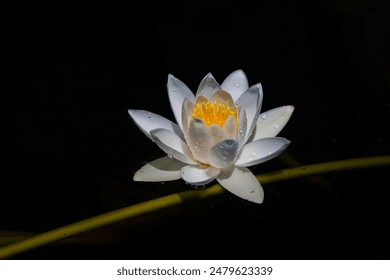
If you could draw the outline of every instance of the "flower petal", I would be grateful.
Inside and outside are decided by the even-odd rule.
[[[165,129],[155,129],[150,132],[153,140],[164,152],[166,152],[169,157],[174,158],[182,162],[189,164],[196,164],[191,158],[192,154],[189,148],[185,142],[180,139],[177,135],[170,131]]]
[[[235,118],[231,115],[226,119],[223,129],[227,133],[227,137],[231,138],[236,137],[237,133],[237,126]],[[220,140],[222,140],[221,138]]]
[[[213,146],[211,147],[209,156],[210,164],[215,167],[220,168],[224,168],[229,166],[233,163],[236,158],[238,149],[238,139],[236,138],[231,138],[233,139],[228,139],[221,141]]]
[[[263,95],[262,87],[260,83],[259,83],[246,90],[235,102],[237,106],[243,106],[246,112],[247,122],[247,129],[244,141],[245,143],[249,137],[250,137],[254,128],[256,124],[257,118],[260,112],[262,103]]]
[[[248,88],[248,82],[247,78],[245,74],[241,69],[235,71],[228,75],[221,85],[221,88],[226,91],[229,92],[235,102]]]
[[[213,125],[208,126],[208,129],[211,136],[213,140],[213,143],[215,143],[219,142],[228,138],[227,131],[226,133],[225,129],[220,126],[216,124],[211,124]],[[234,118],[233,119],[234,121]]]
[[[219,174],[220,170],[211,166],[187,165],[188,166],[184,166],[181,170],[181,176],[183,180],[190,184],[195,185],[204,185],[209,183],[215,179]]]
[[[232,97],[228,92],[221,90],[220,90],[216,92],[209,98],[210,103],[214,103],[215,102],[224,104],[228,106],[233,109],[233,108],[237,107],[236,106]]]
[[[180,127],[182,127],[182,112],[181,114],[183,100],[186,98],[193,103],[195,102],[195,97],[191,90],[181,81],[172,75],[170,73],[168,76],[168,81],[167,85],[168,91],[168,95],[171,107],[176,120]]]
[[[220,90],[221,90],[221,88],[219,84],[215,79],[211,73],[208,73],[202,80],[200,84],[199,85],[196,95],[197,96],[203,96],[207,98],[208,99],[216,92]]]
[[[277,156],[281,153],[287,148],[290,143],[290,141],[284,138],[280,137],[271,137],[267,138],[262,138],[244,145],[234,165],[237,166],[252,166],[269,160]]]
[[[143,110],[127,110],[130,116],[143,133],[151,139],[150,131],[157,128],[163,128],[172,131],[182,139],[184,139],[183,134],[179,126],[166,118],[156,114]]]
[[[294,106],[288,105],[290,106],[283,106],[261,113],[259,118],[258,118],[256,127],[254,132],[253,141],[261,138],[270,137],[274,137],[282,130],[289,120],[294,110]]]
[[[187,98],[185,98],[182,105],[182,131],[184,135],[185,140],[188,142],[189,124],[191,119],[191,115],[194,109],[194,104],[190,102]]]
[[[245,109],[242,107],[244,106],[239,106],[238,109],[239,118],[238,131],[239,151],[244,144],[245,144],[245,140],[247,128],[247,119]]]
[[[212,137],[208,129],[202,120],[198,118],[194,118],[190,123],[189,130],[188,144],[195,158],[201,162],[207,164],[209,163],[209,150],[214,144]]]
[[[135,174],[133,178],[134,181],[155,182],[176,180],[181,178],[180,171],[186,164],[182,162],[166,156],[161,158],[160,158],[146,164],[138,170]]]
[[[230,192],[243,199],[256,203],[261,204],[264,199],[264,192],[262,187],[260,183],[257,179],[249,169],[244,167],[234,167],[232,168],[224,169],[217,178],[217,180],[221,185],[224,188]]]

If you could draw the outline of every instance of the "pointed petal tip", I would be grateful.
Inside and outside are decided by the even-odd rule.
[[[288,110],[288,111],[292,113],[295,109],[295,106],[291,105],[287,105],[285,106]]]
[[[140,172],[138,171],[134,174],[133,179],[133,181],[139,182],[143,181],[142,176],[140,176]]]

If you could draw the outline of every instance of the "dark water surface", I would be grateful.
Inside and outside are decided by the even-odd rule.
[[[183,4],[169,1],[152,7],[143,4],[131,9],[93,7],[97,12],[69,11],[36,12],[35,16],[18,14],[14,23],[4,36],[0,65],[3,112],[3,173],[0,191],[0,230],[34,234],[46,231],[109,211],[165,195],[190,189],[183,181],[147,184],[132,181],[133,174],[146,162],[162,156],[163,152],[142,133],[129,118],[127,109],[145,109],[173,120],[166,89],[167,74],[171,73],[184,82],[194,91],[203,77],[210,71],[220,83],[233,70],[244,69],[251,85],[261,82],[264,90],[263,111],[284,105],[295,105],[295,112],[280,136],[293,141],[282,156],[252,168],[255,175],[291,166],[291,158],[297,164],[309,164],[351,158],[390,154],[389,136],[390,104],[390,44],[389,4],[385,1],[312,1],[252,1],[226,2],[224,6],[187,1]],[[265,199],[261,206],[247,203],[227,193],[182,205],[91,231],[71,239],[17,255],[15,259],[311,259],[390,259],[388,222],[390,213],[389,192],[390,184],[388,167],[337,172],[264,185]]]

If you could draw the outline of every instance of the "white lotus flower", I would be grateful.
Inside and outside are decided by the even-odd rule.
[[[248,167],[267,161],[277,156],[286,149],[291,141],[280,137],[275,137],[282,129],[288,121],[294,109],[294,106],[282,106],[260,114],[263,96],[262,88],[260,83],[249,87],[246,75],[242,70],[233,71],[220,85],[214,78],[211,73],[205,76],[198,87],[196,95],[180,80],[169,73],[167,86],[170,102],[177,124],[159,115],[143,110],[128,110],[131,117],[141,130],[168,155],[146,164],[135,173],[133,180],[150,182],[175,180],[181,178],[186,182],[194,186],[206,185],[215,179],[227,190],[244,199],[261,204],[264,198],[264,193],[260,183]]]

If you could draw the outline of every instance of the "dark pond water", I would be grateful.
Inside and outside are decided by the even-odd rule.
[[[329,1],[257,1],[228,2],[222,6],[211,4],[201,5],[194,0],[184,4],[169,1],[151,8],[144,4],[126,12],[116,8],[90,13],[70,11],[64,15],[56,13],[24,17],[4,36],[0,65],[3,112],[3,181],[0,191],[0,231],[14,231],[20,233],[39,233],[106,212],[161,196],[190,189],[183,181],[145,184],[132,182],[132,175],[146,162],[162,156],[163,152],[140,131],[129,118],[127,109],[142,109],[154,112],[173,120],[166,90],[167,74],[172,73],[195,91],[202,78],[210,71],[220,83],[232,71],[243,68],[251,85],[261,81],[264,92],[263,111],[284,105],[295,105],[294,114],[280,135],[292,141],[282,156],[252,168],[253,173],[259,174],[291,166],[291,160],[300,165],[352,158],[390,154],[389,136],[390,106],[389,43],[390,26],[386,11],[389,5],[384,1],[362,1],[358,3]],[[390,207],[389,201],[389,166],[336,172],[264,185],[265,199],[261,206],[247,203],[227,193],[160,211],[88,232],[74,238],[17,255],[15,259],[313,259],[390,259],[388,220]],[[141,20],[134,18],[138,14],[143,15]]]

